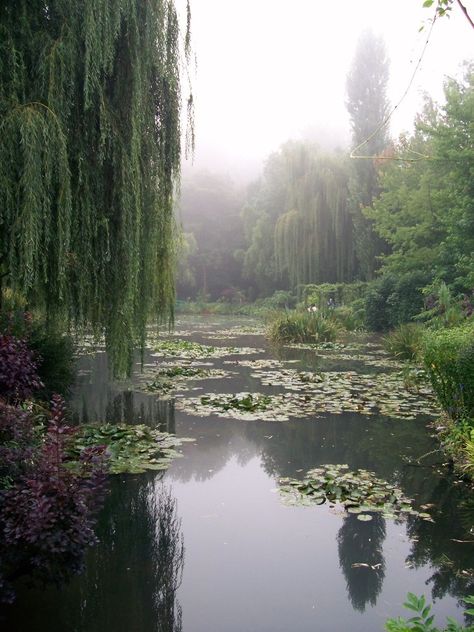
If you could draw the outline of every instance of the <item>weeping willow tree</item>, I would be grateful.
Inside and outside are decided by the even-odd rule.
[[[353,279],[355,260],[352,220],[348,203],[348,175],[346,166],[338,157],[321,154],[316,148],[306,145],[292,146],[291,152],[287,153],[286,206],[289,210],[280,215],[275,225],[274,236],[275,261],[278,274],[287,276],[291,289],[301,284],[328,282],[349,281]]]
[[[73,3],[67,0],[3,0],[0,7],[0,268],[3,284],[27,298],[30,304],[51,317],[62,316],[79,326],[91,325],[99,332],[104,331],[114,370],[120,374],[130,369],[134,345],[144,341],[145,324],[151,315],[163,322],[171,320],[174,298],[174,240],[173,199],[179,175],[181,89],[180,70],[189,57],[189,4],[186,31],[182,39],[174,0],[85,0]]]

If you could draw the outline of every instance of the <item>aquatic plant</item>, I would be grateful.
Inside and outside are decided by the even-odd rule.
[[[102,446],[106,447],[108,470],[110,474],[127,473],[142,473],[148,470],[160,470],[167,469],[173,458],[181,456],[174,448],[191,439],[177,437],[142,424],[133,425],[119,424],[88,424],[80,426],[74,434],[69,439],[67,451],[68,457],[73,461],[73,465],[77,463],[84,451],[94,446]]]
[[[413,507],[413,501],[405,496],[400,488],[376,477],[375,473],[362,469],[350,472],[347,464],[331,464],[318,467],[308,471],[302,480],[282,477],[279,481],[281,497],[287,505],[321,505],[327,502],[340,504],[347,513],[356,514],[359,521],[370,521],[374,512],[381,513],[384,518],[394,518],[406,515],[413,515],[428,521],[433,521],[428,513],[416,511]]]
[[[288,312],[277,317],[268,324],[267,335],[272,342],[279,343],[318,343],[322,342],[335,341],[342,331],[341,325],[335,320],[317,313],[299,312]]]
[[[211,368],[205,368],[194,366],[176,365],[159,369],[153,376],[153,380],[146,383],[143,390],[150,392],[161,394],[166,394],[176,390],[185,388],[188,380],[216,379],[226,377],[230,373],[222,370]]]
[[[383,339],[383,343],[386,350],[400,359],[415,362],[421,360],[421,356],[424,327],[417,323],[406,323],[400,325],[386,335]]]
[[[201,404],[205,406],[210,405],[215,408],[225,411],[234,410],[249,412],[263,411],[267,410],[271,403],[272,399],[270,396],[260,394],[246,393],[240,393],[233,396],[212,396],[206,395],[201,397],[200,400]]]
[[[175,357],[193,359],[197,359],[211,357],[215,358],[238,354],[244,354],[260,353],[264,350],[257,348],[235,347],[222,347],[212,346],[181,339],[159,339],[153,344],[153,348],[157,355],[168,357],[170,356]]]

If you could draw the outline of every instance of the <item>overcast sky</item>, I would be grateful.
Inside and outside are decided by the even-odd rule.
[[[196,125],[196,149],[193,171],[204,167],[227,172],[236,180],[256,174],[264,158],[288,138],[300,138],[310,132],[315,137],[340,143],[349,137],[349,126],[345,103],[345,86],[347,73],[352,63],[357,40],[364,29],[369,28],[384,38],[390,63],[389,99],[393,105],[401,98],[420,55],[428,34],[433,11],[421,8],[423,0],[191,0],[193,44],[198,64],[194,82]],[[442,98],[442,83],[444,75],[459,75],[459,65],[463,60],[474,57],[474,31],[454,2],[451,18],[437,19],[422,64],[408,95],[391,121],[391,135],[410,129],[414,116],[421,108],[421,95],[425,90],[438,100]],[[474,16],[474,0],[464,0],[470,14]]]

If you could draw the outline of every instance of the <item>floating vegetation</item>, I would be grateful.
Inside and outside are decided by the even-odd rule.
[[[218,369],[210,368],[202,368],[197,366],[181,365],[175,365],[159,369],[154,375],[152,381],[148,381],[141,389],[147,392],[166,394],[172,391],[186,388],[187,380],[218,379],[223,378],[232,374],[230,372]]]
[[[258,353],[263,353],[264,349],[244,347],[217,347],[180,339],[163,339],[155,342],[154,349],[157,355],[166,357],[170,356],[184,358],[199,359],[204,357],[209,358],[218,358],[230,355],[248,355]]]
[[[334,342],[326,341],[328,342],[312,343],[295,343],[285,344],[284,347],[293,349],[310,350],[318,351],[323,350],[346,350],[350,348],[355,349],[356,345],[350,345],[338,342]],[[356,348],[360,348],[359,344]]]
[[[417,391],[407,390],[403,373],[361,374],[354,371],[326,372],[315,373],[309,372],[300,372],[293,369],[282,370],[255,370],[251,375],[259,379],[263,385],[283,387],[287,390],[305,393],[311,401],[311,412],[339,414],[345,412],[357,412],[368,415],[379,413],[385,416],[400,419],[413,419],[420,414],[434,416],[439,413],[434,396],[428,385],[418,387]],[[304,410],[309,407],[306,403]]]
[[[372,519],[371,513],[380,512],[384,518],[396,519],[410,515],[432,522],[434,521],[428,513],[416,511],[413,507],[413,500],[406,497],[400,488],[376,477],[375,473],[362,469],[350,472],[348,465],[335,464],[337,465],[324,465],[308,471],[303,480],[284,478],[279,480],[279,491],[284,503],[291,506],[298,505],[308,506],[329,503],[336,503],[344,508],[345,513],[357,514],[357,518],[362,521],[368,521]]]
[[[102,445],[107,446],[109,472],[112,474],[131,473],[135,474],[142,473],[148,470],[162,470],[167,469],[173,459],[182,455],[174,449],[194,439],[184,438],[178,438],[174,435],[157,430],[145,425],[109,424],[98,425],[94,424],[81,425],[71,438],[68,453],[73,460],[77,460],[82,450],[88,447]]]
[[[287,348],[313,351],[317,354],[332,361],[353,362],[359,362],[369,366],[388,369],[401,369],[405,363],[390,358],[388,353],[378,345],[374,343],[337,343],[327,342],[318,344],[294,344],[284,345]],[[369,353],[364,353],[364,349],[370,349]]]
[[[248,367],[254,369],[258,369],[275,368],[279,369],[284,367],[283,361],[272,359],[259,359],[257,360],[239,360],[225,361],[222,363],[227,364],[238,365],[244,367]]]
[[[306,397],[293,394],[268,395],[260,393],[253,393],[243,392],[235,394],[219,394],[209,393],[196,398],[179,398],[176,402],[176,407],[190,414],[201,416],[215,415],[238,420],[287,421],[291,417],[301,417],[315,414],[314,409]]]
[[[204,406],[209,404],[215,407],[220,407],[223,411],[234,410],[247,412],[266,411],[271,403],[271,397],[262,394],[240,393],[230,397],[226,396],[224,397],[204,395],[199,399]]]

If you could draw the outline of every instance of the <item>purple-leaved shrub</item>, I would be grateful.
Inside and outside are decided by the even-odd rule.
[[[0,397],[5,399],[10,402],[20,402],[31,397],[35,391],[43,386],[37,372],[37,367],[32,352],[25,341],[9,334],[0,334]]]
[[[65,423],[65,403],[59,395],[53,396],[50,411],[43,426],[39,426],[33,412],[25,409],[25,400],[31,398],[35,391],[41,387],[32,353],[25,342],[10,335],[0,335],[0,603],[14,600],[12,582],[19,577],[27,574],[31,580],[60,583],[82,570],[85,550],[96,542],[94,531],[96,515],[103,503],[106,479],[105,447],[94,447],[83,450],[78,463],[69,463],[65,450],[65,444],[74,430]]]

